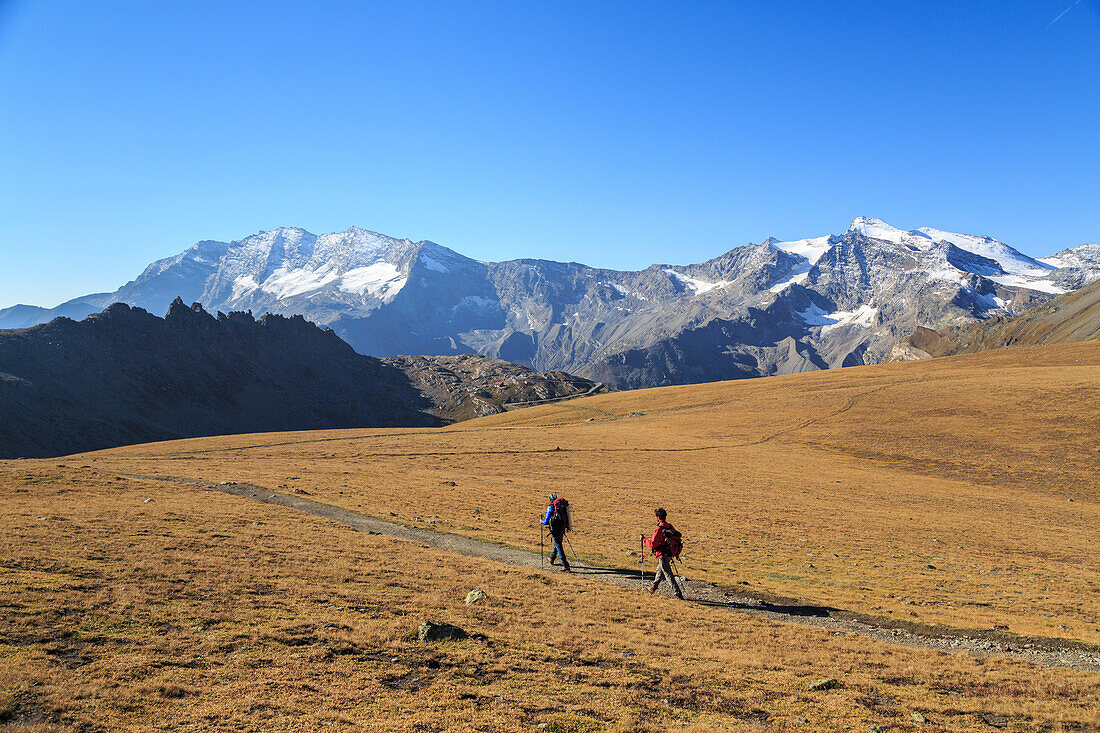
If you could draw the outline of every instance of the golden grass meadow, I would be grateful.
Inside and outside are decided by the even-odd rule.
[[[333,431],[216,437],[128,447],[59,459],[0,462],[3,531],[0,535],[0,725],[11,730],[450,730],[649,731],[682,730],[1100,730],[1100,673],[1041,666],[1013,659],[919,649],[647,595],[639,591],[447,553],[194,485],[136,478],[142,476],[248,483],[405,524],[537,551],[539,519],[549,491],[570,498],[577,521],[571,540],[585,563],[635,569],[638,536],[652,529],[652,509],[661,504],[686,538],[685,575],[764,597],[790,598],[895,620],[977,631],[999,626],[1017,634],[1100,646],[1100,344],[1092,342],[762,379],[618,393],[517,411],[439,429]],[[455,623],[483,637],[444,643],[420,643],[413,633],[423,619]],[[462,600],[475,587],[488,593],[486,602],[467,606]],[[835,689],[809,690],[823,676],[839,680]]]

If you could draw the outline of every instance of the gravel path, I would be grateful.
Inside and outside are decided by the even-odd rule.
[[[707,582],[684,580],[685,592],[690,602],[726,609],[732,612],[822,628],[838,633],[868,637],[888,643],[982,656],[1011,657],[1042,666],[1100,672],[1100,648],[1062,639],[1024,636],[1001,630],[971,630],[932,626],[800,602],[796,600],[758,594],[749,595]],[[133,479],[162,481],[200,486],[240,497],[291,508],[341,523],[363,532],[381,534],[451,552],[534,569],[544,567],[540,554],[455,535],[401,525],[295,495],[278,493],[254,485],[238,483],[210,483],[160,476],[125,475]],[[643,588],[638,571],[584,566],[574,563],[574,574],[636,590]]]

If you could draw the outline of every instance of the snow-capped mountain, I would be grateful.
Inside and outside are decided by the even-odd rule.
[[[179,255],[153,263],[138,278],[113,293],[82,297],[51,310],[0,311],[0,327],[20,327],[61,315],[78,318],[118,301],[163,313],[177,295],[211,309],[298,314],[333,329],[362,353],[373,355],[480,353],[526,364],[541,371],[562,369],[623,388],[775,374],[881,361],[919,325],[936,329],[998,315],[1009,315],[1100,278],[1100,247],[1089,243],[1036,260],[995,239],[924,228],[907,231],[861,216],[842,234],[741,246],[694,266],[654,265],[642,271],[619,271],[541,260],[482,263],[430,242],[399,240],[358,228],[317,236],[295,227],[263,232],[233,243],[202,241]]]

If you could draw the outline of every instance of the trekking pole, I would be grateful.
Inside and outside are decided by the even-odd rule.
[[[586,567],[579,563],[579,558],[574,549],[572,545],[571,541],[566,534],[565,539],[569,546],[571,554],[573,554],[574,558],[574,562],[581,567]]]
[[[644,565],[644,535],[642,535],[640,542],[641,542],[640,546],[641,550],[640,555],[640,575],[642,590],[645,590]]]
[[[545,528],[540,524],[540,570],[544,570],[545,568],[544,540],[545,532]]]
[[[684,581],[683,577],[681,573],[683,564],[681,560],[678,555],[675,559],[677,564],[674,567],[677,573],[677,578],[679,582],[680,586],[681,592],[686,594],[686,585]]]

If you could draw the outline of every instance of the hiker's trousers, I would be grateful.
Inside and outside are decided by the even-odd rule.
[[[562,561],[562,565],[565,569],[570,567],[568,561],[562,542],[564,535],[558,536],[551,534],[551,536],[553,543],[553,549],[550,556],[550,563],[553,564],[556,558],[560,557]]]
[[[667,579],[677,596],[682,596],[682,591],[676,581],[670,559],[662,557],[658,559],[658,566],[655,575],[653,585],[654,589],[658,588],[663,579]]]

